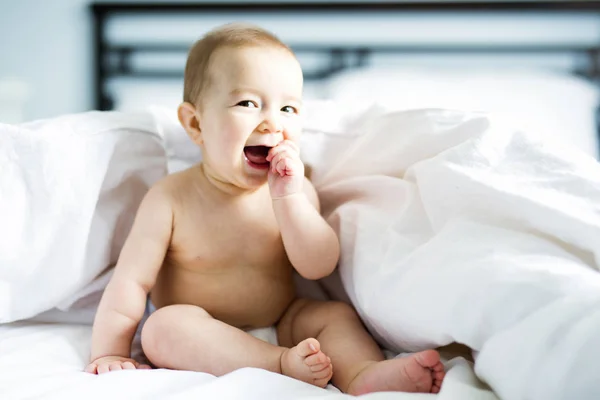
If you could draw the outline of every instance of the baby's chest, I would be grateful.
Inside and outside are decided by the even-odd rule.
[[[230,210],[225,212],[214,212],[197,219],[189,219],[175,228],[173,235],[173,243],[179,252],[185,254],[189,258],[215,265],[248,265],[279,264],[286,260],[285,252],[278,225],[273,214],[266,212],[258,214],[242,213]]]

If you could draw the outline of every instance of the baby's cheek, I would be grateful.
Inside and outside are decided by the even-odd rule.
[[[241,151],[243,148],[248,138],[247,130],[245,131],[236,126],[230,127],[225,128],[221,133],[221,142],[223,147],[229,149],[230,151],[237,150]]]
[[[285,139],[290,140],[296,143],[298,143],[299,142],[302,131],[302,127],[301,123],[297,120],[295,121],[290,121],[286,127],[285,131],[286,135]]]
[[[293,142],[297,145],[299,145],[300,137],[300,132],[297,132],[293,133],[289,133],[285,139]]]

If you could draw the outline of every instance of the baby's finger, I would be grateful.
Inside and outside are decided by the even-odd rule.
[[[287,151],[299,156],[299,147],[293,142],[289,140],[286,140],[281,142],[276,146],[270,149],[266,159],[270,161],[278,154],[282,152]]]
[[[109,372],[109,365],[107,364],[102,364],[97,367],[97,373],[100,374],[101,374]]]
[[[287,150],[286,146],[278,145],[270,149],[266,158],[267,161],[272,161],[272,159],[274,159],[276,155]]]
[[[287,155],[279,153],[271,162],[272,167],[273,165],[273,171],[274,173],[278,173],[282,176],[284,176],[285,172],[285,164],[284,160],[287,159]]]
[[[279,172],[281,176],[285,176],[287,173],[291,168],[291,160],[287,157],[282,157],[281,161],[278,164],[278,172]]]
[[[85,372],[93,374],[96,374],[97,372],[97,365],[95,364],[90,364],[86,366],[85,371]]]
[[[279,153],[275,155],[275,156],[271,161],[271,168],[273,173],[278,173],[279,171],[278,166],[282,159],[286,157],[285,153]]]
[[[284,160],[280,160],[277,164],[276,169],[280,176],[285,176],[285,162]]]
[[[122,367],[121,362],[114,362],[109,365],[109,370],[112,371],[122,370]]]
[[[276,170],[277,160],[279,160],[274,158],[270,160],[270,169],[271,173],[276,173]]]
[[[127,361],[122,364],[122,368],[125,369],[136,369],[135,365],[131,362]]]
[[[152,367],[146,364],[141,364],[137,366],[137,369],[152,369]]]
[[[281,149],[281,151],[286,153],[291,157],[299,157],[299,149],[297,145],[291,141],[287,140],[288,141],[281,142],[277,147]]]

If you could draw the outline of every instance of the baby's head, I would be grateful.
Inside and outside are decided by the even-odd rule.
[[[265,183],[267,178],[268,165],[262,156],[271,147],[286,139],[296,141],[301,131],[300,111],[303,80],[300,66],[291,50],[272,34],[255,26],[235,24],[225,26],[212,31],[194,44],[190,51],[185,69],[184,100],[178,109],[179,120],[192,140],[201,147],[205,172],[210,173],[214,179],[243,188],[255,188]]]

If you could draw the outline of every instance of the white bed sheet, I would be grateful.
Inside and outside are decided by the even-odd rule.
[[[97,376],[82,372],[90,350],[91,325],[62,323],[19,322],[0,326],[0,397],[4,400],[29,399],[116,398],[139,399],[157,398],[182,399],[198,398],[205,399],[316,399],[334,400],[352,397],[341,393],[331,385],[325,390],[281,375],[254,368],[246,368],[218,378],[208,374],[184,371],[160,370],[121,371]],[[494,395],[481,386],[475,377],[470,364],[462,358],[455,358],[447,364],[449,371],[440,394],[379,393],[367,395],[361,398],[376,400],[417,400],[421,399],[452,400],[497,400]]]

